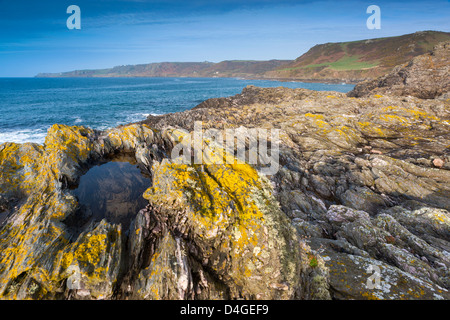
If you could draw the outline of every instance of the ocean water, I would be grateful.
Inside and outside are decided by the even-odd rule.
[[[183,111],[194,107],[203,101],[210,98],[231,96],[241,92],[246,85],[253,85],[261,87],[272,87],[283,86],[291,88],[303,88],[317,90],[348,92],[355,86],[347,84],[330,84],[291,82],[284,82],[264,80],[247,80],[232,78],[0,78],[0,143],[9,142],[30,142],[43,143],[49,127],[54,124],[81,125],[101,130],[114,127],[118,125],[142,120],[151,114],[155,115]]]

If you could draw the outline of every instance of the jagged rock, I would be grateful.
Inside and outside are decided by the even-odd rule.
[[[395,67],[393,71],[374,80],[370,80],[357,84],[353,90],[348,93],[348,97],[360,97],[377,94],[387,94],[405,96],[409,95],[424,99],[432,99],[440,96],[450,91],[450,82],[449,78],[450,70],[450,42],[444,42],[435,46],[432,52],[416,57],[409,63]]]
[[[317,92],[300,89],[272,88],[261,89],[249,86],[240,94],[233,97],[204,102],[197,108],[185,112],[149,118],[145,123],[161,129],[168,123],[177,128],[192,130],[194,121],[202,121],[204,128],[237,128],[242,125],[248,128],[280,128],[280,170],[270,178],[282,211],[290,218],[300,237],[309,243],[319,257],[325,252],[335,259],[349,264],[349,269],[333,267],[325,260],[325,266],[330,269],[329,292],[333,298],[432,299],[449,297],[448,268],[449,245],[448,222],[450,203],[450,177],[445,165],[438,168],[432,163],[434,159],[449,159],[447,147],[450,143],[449,120],[449,101],[444,99],[421,100],[414,97],[381,96],[371,95],[360,99],[350,98],[338,93]],[[368,266],[369,262],[383,267],[392,279],[402,284],[397,291],[392,283],[389,291],[375,293],[365,288],[368,273],[363,265]],[[422,295],[420,288],[424,283],[426,288]]]
[[[123,139],[128,139],[127,143],[128,147],[134,146],[139,140],[147,141],[152,139],[153,132],[145,126],[133,126],[108,131],[105,136],[99,139],[99,133],[83,127],[71,127],[55,124],[49,131],[44,145],[6,143],[1,146],[0,165],[2,175],[0,179],[0,192],[8,198],[13,196],[18,198],[20,202],[10,213],[1,226],[0,237],[0,296],[4,298],[89,298],[100,299],[111,298],[121,263],[121,228],[102,221],[94,225],[88,223],[80,233],[66,223],[72,217],[77,215],[78,201],[71,193],[67,186],[75,184],[79,177],[89,165],[89,161],[94,161],[109,153],[123,149]],[[69,288],[64,284],[68,280]]]
[[[367,210],[368,212],[375,213],[381,208],[386,206],[385,201],[382,196],[374,192],[370,188],[366,187],[359,187],[351,188],[347,190],[342,194],[340,198],[343,204],[356,209],[361,210]]]
[[[114,286],[117,279],[121,263],[121,252],[122,248],[121,239],[121,227],[109,224],[102,220],[91,232],[86,232],[80,235],[76,242],[64,248],[61,260],[61,269],[66,271],[59,275],[62,277],[67,276],[67,286],[68,292],[70,298],[82,298],[109,299],[113,297],[114,291]]]
[[[388,300],[416,300],[420,299],[431,300],[444,300],[448,299],[448,294],[445,289],[400,270],[388,264],[372,258],[358,255],[343,253],[337,253],[331,250],[326,250],[322,255],[325,261],[325,265],[329,268],[331,282],[330,283],[330,290],[336,299],[379,300],[385,299]],[[376,282],[377,275],[379,278],[379,283]],[[376,272],[379,267],[379,277]]]
[[[390,215],[382,214],[373,219],[365,211],[356,211],[344,206],[331,206],[326,215],[329,233],[334,233],[337,240],[327,240],[316,237],[311,240],[311,246],[316,249],[321,248],[326,267],[330,269],[330,287],[334,297],[340,299],[448,299],[448,268],[449,256],[447,252],[442,252],[416,236],[410,233]],[[380,283],[378,288],[368,287],[367,283],[372,282],[373,270],[369,270],[375,266],[380,267]]]
[[[54,125],[49,131],[44,145],[7,143],[1,146],[0,163],[1,171],[0,190],[3,207],[11,207],[7,204],[18,196],[19,205],[11,209],[0,230],[0,297],[8,299],[102,299],[123,298],[152,299],[229,298],[284,299],[306,296],[313,298],[328,298],[326,269],[317,265],[313,274],[320,273],[320,281],[309,278],[310,270],[302,265],[303,250],[310,250],[306,244],[301,244],[289,220],[279,208],[269,182],[248,164],[226,165],[184,165],[179,160],[166,158],[173,146],[186,134],[173,128],[155,132],[145,125],[130,125],[99,133],[88,128]],[[105,161],[109,155],[120,152],[134,153],[138,162],[152,172],[152,184],[145,194],[150,204],[137,214],[129,230],[122,230],[122,226],[102,220],[97,222],[84,215],[69,188],[76,184],[82,174],[97,161]],[[222,152],[220,147],[209,144],[207,148]]]
[[[230,298],[282,299],[293,298],[296,294],[300,271],[298,267],[299,249],[294,230],[272,196],[270,184],[258,175],[257,171],[247,164],[235,165],[222,164],[188,165],[181,163],[181,157],[171,160],[165,159],[159,164],[153,166],[153,185],[144,196],[152,206],[161,208],[160,213],[167,221],[169,229],[184,240],[189,248],[188,256],[190,260],[201,261],[203,269],[214,271],[214,276],[226,286]],[[182,240],[176,238],[178,247]],[[186,269],[191,268],[186,261]]]
[[[391,215],[385,214],[380,214],[371,220],[369,215],[363,211],[355,211],[346,207],[331,206],[327,214],[327,218],[330,223],[329,230],[334,233],[337,239],[344,239],[356,247],[362,249],[380,260],[394,265],[403,271],[415,276],[430,279],[435,283],[443,287],[448,287],[448,267],[450,255],[432,246],[412,233],[399,223]],[[425,261],[421,260],[423,256],[427,259]]]

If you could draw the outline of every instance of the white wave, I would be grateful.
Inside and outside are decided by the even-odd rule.
[[[0,144],[5,142],[9,142],[22,143],[31,142],[40,144],[44,143],[47,132],[45,129],[36,129],[32,130],[22,129],[23,130],[9,131],[5,132],[0,130]]]
[[[160,114],[152,113],[134,113],[132,114],[127,114],[125,120],[126,118],[125,122],[135,122],[144,120],[150,115],[158,115]]]
[[[75,123],[79,123],[83,122],[83,119],[78,117],[77,117],[74,122]]]
[[[112,128],[114,126],[106,125],[103,125],[95,127],[96,130],[104,131]]]

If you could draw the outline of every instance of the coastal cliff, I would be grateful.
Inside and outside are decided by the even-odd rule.
[[[315,79],[319,82],[324,80],[337,79],[348,82],[358,82],[363,80],[374,79],[392,71],[395,66],[407,63],[416,56],[422,55],[433,49],[438,43],[450,40],[450,32],[423,31],[400,36],[379,38],[348,42],[328,43],[314,46],[307,52],[292,62],[267,72],[266,75],[271,77],[305,79]]]
[[[216,63],[210,62],[167,62],[132,65],[124,65],[106,69],[88,70],[79,70],[57,73],[40,73],[36,77],[238,77],[254,79],[271,79],[322,82],[338,82],[357,83],[364,80],[372,80],[387,73],[392,71],[395,66],[407,63],[413,58],[431,51],[438,43],[450,40],[450,33],[435,31],[423,31],[400,36],[370,39],[355,41],[319,44],[313,47],[295,60],[272,60],[264,61],[242,60],[229,60]]]
[[[235,97],[208,99],[191,110],[159,116],[150,116],[144,121],[104,131],[75,126],[55,125],[50,127],[44,145],[4,143],[0,147],[0,299],[391,299],[450,299],[449,269],[450,265],[450,100],[445,92],[432,100],[391,93],[369,92],[358,98],[335,92],[320,92],[302,89],[248,87]],[[94,222],[71,191],[89,169],[113,154],[131,153],[141,169],[149,174],[151,182],[143,196],[149,203],[134,215],[127,228],[106,219]],[[269,142],[279,145],[279,171],[269,175],[259,173],[260,165],[243,163],[211,164],[206,158],[214,154],[221,158],[230,157],[220,145],[203,136],[205,151],[199,164],[187,164],[179,157],[170,157],[176,145],[188,143],[194,136],[195,122],[201,122],[203,130],[214,129],[222,133],[228,129],[258,128],[279,130],[279,137]],[[239,136],[235,137],[249,148],[252,137]],[[375,287],[369,285],[374,278],[374,270],[379,270]]]

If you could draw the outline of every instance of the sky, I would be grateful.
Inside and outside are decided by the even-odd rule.
[[[79,69],[93,69],[106,68],[122,65],[171,61],[175,62],[200,61],[294,59],[306,52],[314,45],[329,42],[349,41],[400,35],[425,30],[450,31],[450,0],[417,1],[377,0],[368,1],[354,0],[350,1],[256,0],[99,0],[0,0],[0,77],[30,77],[42,72],[61,72]],[[81,11],[81,29],[68,30],[66,22],[70,15],[66,12],[69,5],[77,5]],[[367,29],[366,22],[370,15],[366,11],[369,5],[378,5],[381,10],[381,29]]]

